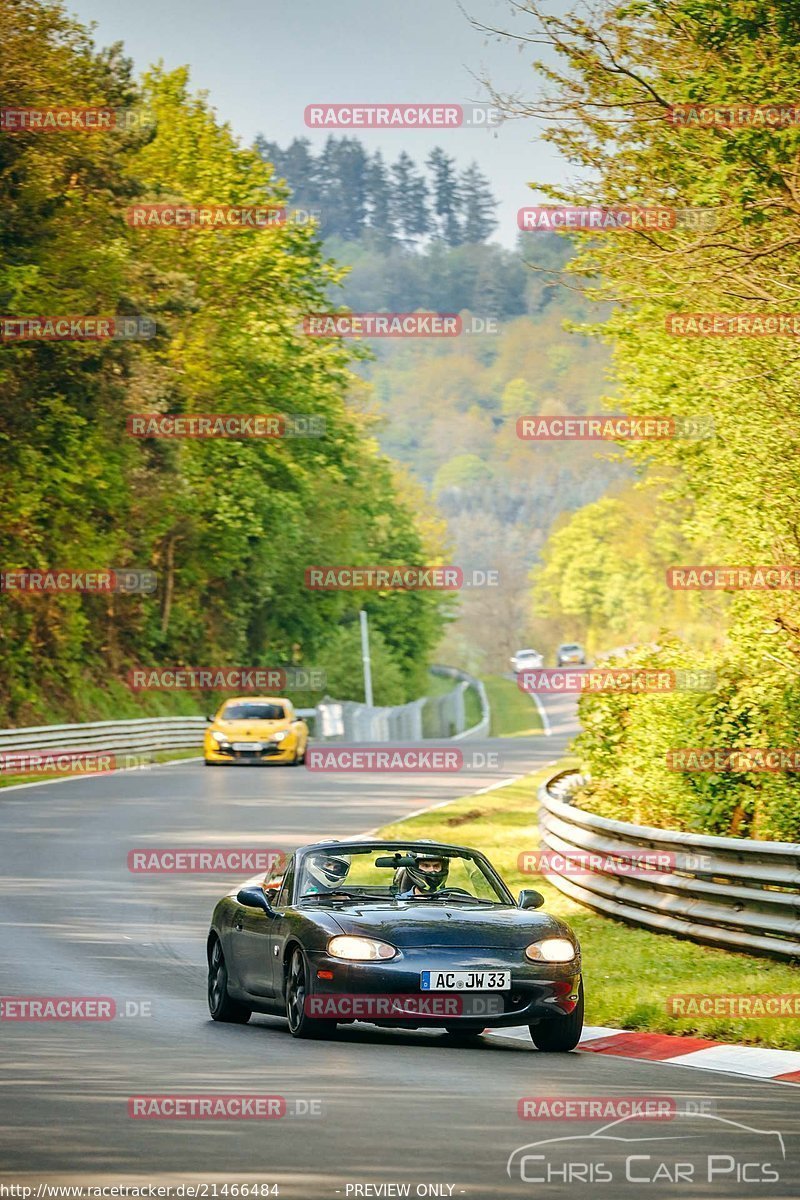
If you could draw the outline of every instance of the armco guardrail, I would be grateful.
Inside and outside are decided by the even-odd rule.
[[[206,721],[205,716],[177,716],[45,726],[0,730],[0,756],[11,753],[28,754],[59,750],[103,751],[118,754],[130,753],[135,754],[165,752],[178,749],[201,748]],[[303,716],[314,716],[315,709],[296,710]]]
[[[595,862],[588,862],[585,874],[548,871],[548,878],[561,892],[592,909],[633,924],[710,945],[782,959],[800,957],[800,844],[756,841],[672,831],[607,819],[585,812],[570,802],[570,797],[585,780],[575,772],[561,772],[539,788],[541,839],[544,847],[565,858],[580,856],[581,872],[588,854],[600,856],[602,869],[590,869]],[[631,874],[622,860],[616,870],[614,861],[635,858],[644,852],[669,854],[669,870]]]
[[[400,706],[369,706],[351,701],[341,701],[326,697],[317,707],[316,731],[319,737],[328,740],[342,740],[355,743],[370,742],[415,741],[422,739],[422,699]]]
[[[481,719],[477,724],[469,728],[462,728],[455,733],[456,738],[469,738],[488,737],[490,728],[490,708],[485,686],[481,680],[459,669],[440,665],[434,665],[430,668],[431,674],[452,678],[461,681],[461,687],[449,696],[433,698],[428,698],[428,705],[448,701],[451,695],[456,697],[461,706],[461,721],[465,723],[463,712],[464,700],[464,694],[469,687],[473,687],[478,695],[481,711]]]
[[[489,736],[489,706],[485,690],[481,681],[456,668],[433,666],[432,673],[457,680],[457,686],[444,696],[426,697],[400,706],[372,707],[354,702],[325,698],[317,707],[316,733],[320,738],[357,742],[390,742],[417,741],[426,738],[463,738]],[[470,729],[466,727],[464,694],[471,685],[477,690],[481,706],[481,721]]]

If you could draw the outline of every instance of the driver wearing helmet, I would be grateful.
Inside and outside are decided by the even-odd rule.
[[[305,869],[307,873],[307,885],[304,889],[303,895],[310,895],[323,894],[335,891],[346,878],[350,870],[351,863],[347,857],[329,854],[315,854],[309,856],[305,864]]]
[[[397,871],[394,880],[394,887],[398,900],[413,897],[423,897],[439,890],[445,885],[448,876],[449,866],[447,858],[419,852],[412,852],[408,854],[409,863]]]

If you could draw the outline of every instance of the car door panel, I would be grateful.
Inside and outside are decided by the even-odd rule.
[[[241,984],[244,990],[252,996],[267,997],[272,995],[272,968],[271,964],[274,918],[261,910],[242,907],[234,927],[233,936],[237,942],[235,955]]]

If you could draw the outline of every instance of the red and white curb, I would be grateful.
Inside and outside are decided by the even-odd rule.
[[[586,1026],[578,1050],[642,1060],[664,1062],[674,1065],[731,1073],[767,1080],[800,1085],[800,1051],[725,1044],[702,1038],[623,1030],[607,1027]],[[492,1035],[529,1041],[529,1031],[515,1029],[503,1030],[492,1030]]]

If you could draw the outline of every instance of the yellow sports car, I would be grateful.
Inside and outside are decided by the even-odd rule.
[[[307,724],[297,716],[289,700],[275,697],[240,697],[225,701],[214,717],[206,718],[210,723],[205,733],[204,744],[204,757],[206,766],[236,763],[254,763],[281,762],[296,765],[304,763],[309,734]]]

